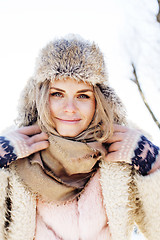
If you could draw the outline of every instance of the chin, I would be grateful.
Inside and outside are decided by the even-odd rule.
[[[59,132],[60,136],[65,137],[75,137],[80,133],[76,134],[72,133],[73,134],[69,133],[60,133]]]
[[[61,135],[59,136],[66,137],[77,137],[75,136],[80,135],[78,134],[82,132],[81,131],[77,131],[79,132],[71,130],[69,131],[65,131],[67,130],[63,131],[62,130],[57,132]]]

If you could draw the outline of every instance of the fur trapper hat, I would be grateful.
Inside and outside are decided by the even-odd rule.
[[[36,99],[36,92],[37,86],[39,86],[47,80],[52,81],[56,79],[64,79],[68,77],[71,77],[78,81],[83,81],[92,84],[93,86],[98,85],[101,91],[105,97],[107,101],[109,106],[113,109],[114,114],[114,118],[116,122],[123,122],[124,116],[125,114],[124,109],[120,100],[111,87],[109,86],[106,69],[103,55],[98,46],[94,43],[92,43],[81,38],[76,36],[74,36],[67,38],[63,38],[52,41],[44,48],[41,51],[36,61],[36,65],[34,75],[29,80],[21,95],[19,103],[19,115],[17,119],[18,126],[22,126],[31,125],[37,121],[38,115]]]
[[[68,38],[56,40],[50,43],[44,48],[42,50],[38,58],[37,59],[35,73],[34,79],[35,78],[37,82],[43,82],[47,79],[50,80],[59,79],[67,77],[71,77],[79,81],[81,80],[89,83],[93,85],[107,81],[107,77],[104,60],[103,56],[98,46],[94,44],[77,37],[72,38]]]

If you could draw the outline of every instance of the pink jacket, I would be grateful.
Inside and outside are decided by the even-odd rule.
[[[110,240],[111,238],[109,231],[109,228],[107,223],[108,221],[103,204],[101,188],[99,180],[100,175],[98,171],[91,180],[83,193],[78,201],[76,199],[66,204],[57,205],[55,204],[50,204],[39,201],[37,205],[37,214],[36,235],[35,240],[80,240]]]

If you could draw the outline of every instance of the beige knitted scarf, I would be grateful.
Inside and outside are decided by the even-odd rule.
[[[17,172],[23,183],[34,193],[40,198],[46,201],[51,202],[55,202],[60,201],[62,202],[74,199],[74,198],[79,196],[92,176],[93,176],[96,171],[98,167],[99,160],[103,157],[106,152],[105,148],[99,143],[95,141],[91,141],[88,143],[84,143],[80,141],[76,141],[56,136],[52,134],[49,138],[50,145],[47,149],[37,153],[29,157],[24,159],[20,159],[14,163]]]

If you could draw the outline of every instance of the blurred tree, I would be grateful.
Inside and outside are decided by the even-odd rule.
[[[157,20],[160,24],[160,0],[158,0],[159,7],[159,11],[157,15]]]
[[[138,79],[135,66],[133,65],[135,64],[132,64],[133,70],[133,72],[135,79],[131,79],[137,86],[140,94],[144,103],[152,117],[152,118],[160,130],[160,123],[155,116],[149,104],[148,103],[146,98],[144,94]]]

